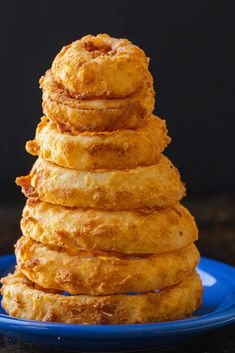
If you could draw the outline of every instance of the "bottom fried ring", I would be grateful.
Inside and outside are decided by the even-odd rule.
[[[12,316],[23,319],[44,321],[83,324],[126,324],[155,322],[177,320],[185,318],[192,314],[201,304],[203,289],[199,276],[195,273],[176,286],[166,288],[160,291],[133,295],[91,296],[65,296],[46,292],[29,281],[19,271],[2,279],[3,286],[1,291],[3,296],[2,305],[7,312]]]

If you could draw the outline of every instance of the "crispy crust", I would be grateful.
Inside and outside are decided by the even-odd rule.
[[[168,207],[181,199],[185,193],[185,188],[180,179],[179,171],[172,164],[167,157],[162,155],[158,163],[152,166],[146,167],[138,167],[134,169],[126,170],[116,170],[84,171],[74,170],[57,166],[46,161],[41,158],[37,159],[29,175],[24,177],[18,177],[15,182],[21,187],[26,197],[37,197],[43,201],[70,207],[85,207],[117,210],[134,209],[148,207]]]
[[[152,82],[146,81],[143,87],[124,98],[106,99],[81,100],[75,99],[62,87],[54,79],[51,70],[48,70],[40,80],[40,86],[43,91],[43,103],[42,103],[44,114],[52,120],[61,125],[67,132],[75,129],[79,131],[111,131],[119,129],[134,129],[143,126],[145,122],[145,117],[151,115],[154,108],[154,92]]]
[[[10,315],[18,318],[32,320],[81,324],[123,324],[155,322],[177,320],[185,318],[193,313],[201,304],[203,289],[199,276],[194,273],[176,286],[165,289],[159,292],[151,292],[143,294],[133,295],[91,296],[66,296],[48,293],[39,288],[25,278],[19,271],[14,274],[9,275],[2,280],[3,284],[2,291],[3,296],[2,305]]]
[[[55,322],[93,324],[116,324],[153,322],[182,319],[189,315],[200,306],[203,292],[201,281],[195,270],[200,258],[199,252],[194,243],[198,236],[198,231],[193,217],[179,202],[186,192],[180,178],[179,172],[165,156],[161,154],[170,141],[164,121],[152,115],[154,99],[153,79],[148,69],[149,60],[141,49],[124,39],[117,39],[104,34],[96,36],[86,36],[63,48],[56,57],[51,67],[40,80],[43,96],[43,109],[45,116],[38,126],[35,139],[27,143],[26,148],[28,152],[39,157],[28,176],[16,178],[17,183],[28,198],[21,222],[22,234],[15,247],[17,265],[15,273],[1,280],[2,305],[10,315],[25,319]]]
[[[187,209],[180,204],[176,204],[170,208],[164,209],[154,210],[118,211],[106,211],[91,209],[71,209],[38,201],[28,200],[23,212],[23,217],[21,221],[21,227],[23,235],[29,236],[36,241],[53,246],[59,246],[65,249],[71,249],[97,251],[114,251],[126,254],[156,254],[168,251],[176,250],[187,246],[198,239],[198,231],[193,217]]]
[[[134,168],[138,166],[148,166],[154,164],[159,160],[161,153],[170,141],[167,132],[165,122],[159,118],[151,116],[147,121],[144,127],[134,130],[120,130],[113,132],[91,133],[81,133],[74,135],[67,133],[62,133],[57,129],[56,124],[49,121],[44,116],[36,131],[36,139],[32,141],[27,141],[26,148],[29,153],[38,155],[42,158],[63,167],[81,170],[114,169],[127,169]]]
[[[106,34],[100,34],[96,36],[88,35],[62,48],[55,58],[52,65],[52,71],[56,81],[69,91],[71,95],[77,98],[91,98],[98,97],[113,98],[124,97],[137,90],[143,85],[144,81],[152,79],[148,69],[149,60],[141,49],[134,45],[129,41],[125,39],[119,39],[113,38]]]
[[[92,295],[150,291],[156,289],[160,289],[174,285],[180,282],[194,270],[198,263],[200,256],[195,244],[191,244],[185,248],[172,252],[142,257],[126,256],[122,254],[106,252],[86,252],[66,251],[62,248],[55,248],[36,242],[29,237],[22,237],[17,242],[15,251],[18,265],[20,269],[29,280],[44,288],[54,289],[68,292],[72,294],[88,294]]]

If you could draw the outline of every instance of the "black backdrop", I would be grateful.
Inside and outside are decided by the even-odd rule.
[[[178,167],[191,195],[209,192],[235,191],[235,151],[234,146],[235,122],[235,111],[234,98],[235,94],[234,19],[233,1],[193,0],[132,1],[128,0],[118,1],[114,0],[84,1],[52,1],[9,0],[1,2],[0,22],[1,50],[0,60],[1,78],[1,113],[0,146],[1,156],[0,191],[2,201],[13,201],[20,197],[20,192],[14,184],[14,176],[26,174],[33,162],[33,158],[27,155],[24,149],[25,140],[33,138],[37,122],[42,114],[41,107],[41,93],[38,87],[38,79],[51,64],[53,58],[62,46],[86,34],[108,33],[118,37],[126,37],[141,47],[151,58],[150,68],[154,76],[157,94],[156,113],[167,120],[169,131],[173,141],[166,153]]]

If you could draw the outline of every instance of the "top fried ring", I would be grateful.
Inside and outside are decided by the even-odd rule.
[[[69,91],[74,98],[92,98],[96,97],[111,98],[126,97],[131,93],[138,90],[151,76],[148,70],[148,64],[149,60],[143,51],[126,39],[119,39],[113,38],[106,34],[100,34],[96,36],[88,35],[62,48],[55,58],[52,65],[52,71],[56,81]]]
[[[111,131],[119,129],[134,129],[143,126],[145,121],[145,117],[151,114],[154,108],[155,101],[152,80],[146,81],[140,89],[123,98],[105,99],[100,98],[92,99],[74,99],[66,89],[56,82],[50,69],[49,70],[41,78],[39,82],[43,92],[43,111],[45,115],[58,124],[66,131]]]

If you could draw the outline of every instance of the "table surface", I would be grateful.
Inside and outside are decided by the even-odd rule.
[[[230,264],[235,266],[235,198],[230,195],[214,195],[187,199],[182,203],[189,208],[196,218],[199,229],[199,237],[198,246],[203,256],[210,257]],[[157,352],[182,353],[235,353],[235,324],[234,324],[210,332],[187,342],[182,343],[175,346],[162,349]],[[0,255],[8,254],[13,252],[13,245],[20,235],[19,222],[23,206],[0,205],[0,237],[1,241],[0,248]],[[11,342],[0,336],[0,353],[26,353],[30,352],[37,353],[58,353],[62,350],[49,349],[29,344],[19,344],[15,346],[14,342]]]

